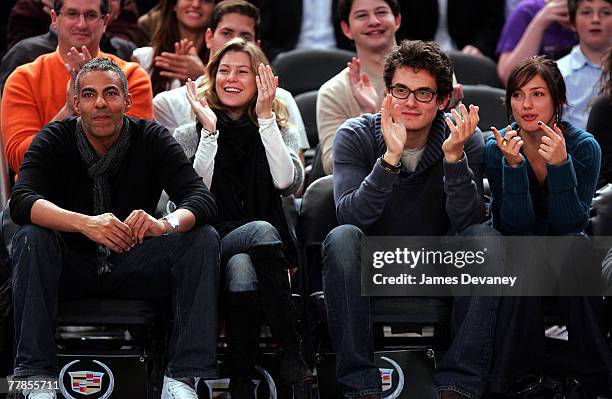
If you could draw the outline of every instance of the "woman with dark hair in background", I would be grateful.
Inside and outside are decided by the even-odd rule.
[[[135,50],[132,58],[146,69],[151,77],[154,95],[163,91],[179,87],[186,82],[188,78],[195,79],[203,74],[205,70],[205,64],[208,59],[208,50],[204,42],[204,34],[207,28],[215,4],[214,0],[162,0],[159,4],[159,20],[154,31],[150,47],[142,47]]]
[[[485,144],[485,171],[491,187],[493,226],[505,235],[520,236],[569,236],[562,239],[532,238],[524,242],[509,260],[521,269],[516,271],[528,288],[522,297],[503,297],[500,306],[492,382],[503,389],[516,377],[527,372],[541,374],[545,365],[542,299],[539,295],[556,296],[556,302],[569,334],[568,355],[554,362],[558,372],[579,382],[589,399],[606,390],[612,364],[605,337],[603,301],[599,290],[601,263],[585,234],[589,219],[589,211],[595,191],[602,151],[593,136],[563,120],[563,107],[566,101],[565,82],[555,62],[542,56],[532,56],[519,63],[509,75],[506,96],[506,105],[512,124],[500,131],[493,127],[494,136],[488,138]]]

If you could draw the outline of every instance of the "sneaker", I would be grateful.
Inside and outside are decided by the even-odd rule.
[[[164,376],[163,386],[162,390],[161,399],[198,399],[195,389],[188,383],[182,380],[178,380],[167,376]]]
[[[26,397],[26,399],[55,399],[57,398],[56,393],[52,391],[40,390],[32,390]]]
[[[26,399],[56,399],[57,397],[56,391],[50,389],[46,389],[42,389],[26,390],[23,391],[23,397]],[[55,378],[40,376],[32,376],[27,378],[28,381],[32,380],[33,381],[40,381],[51,382],[53,386],[53,384],[57,382]]]

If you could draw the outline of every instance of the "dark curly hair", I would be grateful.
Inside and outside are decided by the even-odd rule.
[[[398,68],[405,67],[409,67],[415,70],[423,70],[427,71],[434,77],[437,87],[437,99],[438,103],[444,101],[452,92],[453,67],[450,59],[448,55],[442,51],[438,44],[432,41],[425,42],[420,40],[404,40],[386,57],[383,75],[386,87],[390,90],[392,85],[392,80],[395,72]]]

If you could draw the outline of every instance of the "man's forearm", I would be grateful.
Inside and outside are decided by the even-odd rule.
[[[52,230],[64,232],[79,232],[89,216],[82,214],[66,210],[58,206],[47,200],[39,199],[32,205],[30,217],[32,223]]]
[[[165,223],[168,229],[167,229],[166,233],[171,233],[186,232],[190,230],[194,227],[196,220],[195,215],[191,211],[187,209],[179,208],[166,217],[170,219],[175,216],[178,221],[178,226],[174,229],[166,219]]]

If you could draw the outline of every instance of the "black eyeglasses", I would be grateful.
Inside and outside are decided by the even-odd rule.
[[[86,22],[93,22],[100,19],[102,16],[98,12],[94,11],[88,11],[81,13],[75,10],[70,10],[66,11],[60,11],[56,14],[60,15],[64,15],[67,19],[72,21],[76,21],[80,19],[82,14]]]
[[[390,88],[391,95],[396,98],[401,99],[406,99],[411,95],[409,94],[414,94],[415,99],[420,102],[426,103],[431,102],[434,97],[437,93],[427,88],[419,88],[415,90],[411,90],[403,85],[395,85]]]

